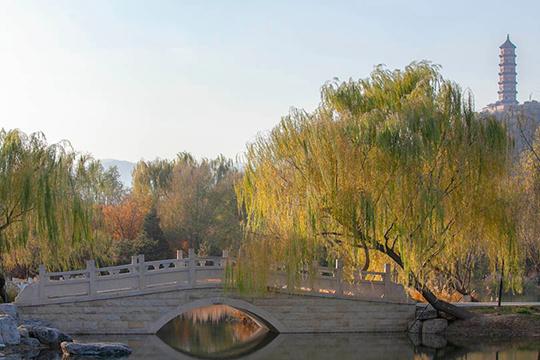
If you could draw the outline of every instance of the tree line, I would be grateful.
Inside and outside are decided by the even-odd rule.
[[[320,107],[311,112],[293,108],[271,132],[248,144],[241,167],[225,157],[198,160],[188,153],[180,153],[174,158],[139,162],[134,169],[132,186],[125,189],[115,168],[104,169],[96,159],[76,153],[67,143],[48,145],[41,134],[26,135],[16,130],[0,132],[0,247],[4,272],[32,274],[40,262],[55,270],[82,265],[85,259],[94,258],[102,265],[129,262],[131,256],[143,252],[149,260],[174,256],[174,250],[193,248],[201,254],[218,255],[225,248],[238,258],[233,279],[234,285],[247,291],[265,290],[268,273],[279,262],[291,275],[291,282],[304,268],[340,259],[349,278],[358,270],[378,270],[389,261],[399,269],[399,280],[442,311],[464,318],[470,315],[442,300],[442,294],[474,295],[480,281],[496,282],[497,276],[504,276],[507,290],[520,291],[525,276],[540,273],[540,134],[524,141],[528,145],[516,161],[514,154],[515,133],[495,117],[475,111],[471,94],[464,93],[458,85],[442,77],[437,66],[418,61],[399,71],[377,67],[367,79],[328,82],[322,87]]]
[[[128,263],[133,255],[144,254],[149,261],[174,257],[177,249],[187,252],[188,248],[195,248],[200,254],[217,255],[223,250],[238,247],[242,232],[237,206],[234,184],[240,173],[232,161],[221,156],[211,160],[206,159],[198,160],[188,153],[181,153],[173,160],[140,161],[134,170],[132,187],[124,187],[116,167],[105,169],[100,162],[87,155],[82,155],[73,150],[68,142],[49,145],[41,133],[27,135],[18,130],[4,131],[0,133],[0,239],[1,270],[11,276],[24,277],[36,275],[38,264],[45,264],[51,271],[83,267],[85,260],[94,258],[100,266]]]

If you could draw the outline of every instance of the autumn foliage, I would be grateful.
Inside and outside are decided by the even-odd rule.
[[[117,204],[104,206],[103,211],[104,224],[108,232],[114,240],[122,240],[120,239],[135,240],[141,231],[145,215],[147,214],[150,208],[150,202],[145,198],[136,198],[130,195]]]

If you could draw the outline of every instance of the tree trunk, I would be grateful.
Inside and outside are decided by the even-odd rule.
[[[416,290],[421,293],[425,300],[437,310],[445,313],[459,319],[464,320],[472,318],[475,314],[465,309],[442,300],[438,299],[436,295],[423,284],[419,282],[416,278],[413,278],[413,285]],[[399,266],[403,269],[404,267],[403,262],[400,255],[391,248],[384,246],[381,244],[376,244],[375,249],[382,252],[388,256]]]
[[[3,303],[8,303],[9,301],[5,286],[6,282],[3,272],[0,272],[0,298],[2,299]]]
[[[504,260],[503,258],[501,268],[499,285],[498,294],[498,302],[497,306],[500,307],[501,307],[502,298],[503,294],[503,288],[504,270]]]
[[[475,314],[467,310],[442,300],[438,299],[434,293],[428,289],[422,286],[416,281],[415,289],[419,291],[427,302],[431,305],[437,310],[462,320],[465,320],[473,317]]]

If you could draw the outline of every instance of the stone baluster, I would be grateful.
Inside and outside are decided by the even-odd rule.
[[[182,262],[183,258],[183,251],[181,250],[176,250],[176,262],[174,262],[174,267],[178,269],[179,268],[184,267],[184,263]]]
[[[140,254],[142,255],[138,255],[138,263],[139,283],[139,290],[143,290],[146,286],[146,281],[145,277],[146,269],[144,254]]]
[[[42,300],[46,300],[45,291],[45,286],[47,282],[47,280],[46,269],[44,265],[39,265],[39,284],[38,282],[39,290],[39,298]]]
[[[188,251],[188,259],[189,279],[189,285],[192,286],[196,285],[196,257],[195,250],[191,248]]]
[[[385,264],[384,265],[384,272],[383,276],[384,286],[384,298],[387,299],[392,297],[393,286],[392,277],[392,272],[391,265],[387,263]]]
[[[131,266],[129,271],[131,274],[135,274],[138,273],[138,266],[137,268],[138,260],[138,256],[134,255],[132,255],[131,258]],[[137,285],[133,288],[136,289],[137,289],[139,285],[138,282]]]
[[[86,271],[88,275],[89,287],[89,296],[93,296],[97,294],[96,283],[96,270],[95,261],[93,260],[87,260],[86,263]]]
[[[336,259],[335,266],[336,271],[335,269],[336,288],[335,289],[336,291],[335,296],[339,296],[343,295],[343,284],[342,275],[343,263],[341,259]]]
[[[318,260],[314,260],[312,261],[313,275],[314,275],[311,280],[312,284],[311,285],[311,291],[314,293],[318,294],[319,292],[319,285],[318,283],[320,274],[319,271],[319,264]]]
[[[223,250],[222,253],[222,257],[220,266],[224,268],[226,267],[228,259],[228,250]]]

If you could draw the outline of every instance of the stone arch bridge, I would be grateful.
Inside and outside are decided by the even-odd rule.
[[[278,271],[273,273],[269,286],[271,291],[263,296],[248,296],[225,289],[223,285],[228,259],[225,253],[223,257],[197,257],[191,249],[188,258],[182,258],[180,251],[175,259],[145,262],[143,255],[133,257],[130,264],[112,267],[96,268],[94,261],[88,261],[85,269],[65,272],[48,272],[41,266],[38,281],[25,288],[15,300],[22,318],[47,320],[64,331],[75,334],[154,334],[170,320],[189,310],[214,304],[228,305],[246,313],[275,332],[284,333],[352,332],[390,332],[405,331],[408,323],[414,317],[415,305],[407,297],[403,287],[393,281],[390,267],[386,266],[384,272],[357,272],[353,283],[342,281],[340,269],[319,267],[314,276],[300,280],[294,288],[287,289],[286,274]]]

